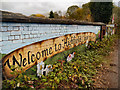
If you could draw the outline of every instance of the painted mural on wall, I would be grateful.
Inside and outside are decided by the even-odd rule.
[[[9,78],[13,78],[16,76],[10,73],[15,70],[14,68],[12,69],[10,68],[14,65],[16,67],[22,67],[22,68],[24,71],[30,68],[38,63],[40,63],[40,62],[45,60],[50,57],[51,57],[56,54],[64,51],[79,45],[84,44],[87,42],[91,41],[95,41],[96,39],[96,34],[92,32],[83,32],[81,33],[69,34],[62,36],[54,38],[41,41],[25,46],[14,51],[5,56],[2,60],[3,69],[3,73],[5,77],[11,79]],[[18,72],[20,72],[19,69]]]

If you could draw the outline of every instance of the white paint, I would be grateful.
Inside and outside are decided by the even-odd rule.
[[[3,22],[2,25],[0,32],[1,36],[2,35],[0,39],[0,42],[4,42],[2,46],[0,46],[0,48],[2,48],[1,52],[0,53],[4,53],[7,54],[14,50],[19,48],[30,44],[36,42],[52,38],[62,36],[68,34],[84,32],[94,32],[96,35],[100,29],[100,26],[83,25],[69,25],[53,24],[40,24],[24,23],[11,23]]]

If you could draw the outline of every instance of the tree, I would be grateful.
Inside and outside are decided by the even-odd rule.
[[[29,16],[37,17],[41,17],[44,18],[45,16],[41,14],[33,14]]]
[[[58,14],[61,18],[62,17],[62,13],[59,9]]]
[[[90,21],[92,21],[91,12],[89,8],[89,6],[90,2],[82,5],[83,13],[83,20]]]
[[[74,17],[74,13],[79,7],[76,5],[72,5],[74,6],[70,6],[67,10],[67,12],[66,16],[70,18]]]
[[[49,16],[50,14],[49,18],[54,18],[54,14],[53,11],[50,11],[50,12]]]
[[[120,29],[120,7],[114,6],[114,8],[113,8],[113,15],[112,16],[114,15],[114,23],[117,25],[118,28],[117,28],[117,32],[119,32]],[[111,18],[112,19],[112,17]],[[111,21],[112,21],[112,20]]]
[[[114,6],[113,11],[113,12],[112,16],[113,16],[114,14],[114,19],[115,23],[120,23],[120,7]],[[111,20],[112,18],[111,16]]]
[[[83,9],[81,8],[79,8],[76,10],[75,11],[72,15],[74,19],[81,20],[83,20]]]
[[[90,7],[91,14],[93,18],[93,19],[95,22],[99,22],[108,23],[110,20],[110,18],[112,14],[113,3],[111,2],[90,2],[89,9]]]
[[[89,7],[89,3],[85,3],[87,4],[83,4],[81,9],[80,7],[79,9],[79,7],[75,5],[71,6],[67,9],[67,13],[66,16],[70,19],[82,20],[87,21],[91,21],[91,13]]]
[[[58,13],[56,12],[54,12],[54,18],[58,19],[59,17]]]
[[[62,12],[60,11],[56,12],[58,11],[54,12],[54,18],[58,19],[62,18]]]

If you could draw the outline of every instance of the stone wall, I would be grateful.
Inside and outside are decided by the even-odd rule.
[[[26,23],[22,23],[4,22],[3,22],[1,27],[0,25],[0,49],[1,47],[0,53],[3,53],[7,54],[12,51],[19,48],[32,43],[48,39],[56,37],[61,36],[68,34],[83,32],[94,32],[96,35],[100,29],[100,26],[86,25],[73,25],[57,24],[46,24]]]

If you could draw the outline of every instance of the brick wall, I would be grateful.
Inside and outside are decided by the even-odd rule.
[[[66,34],[76,33],[83,32],[93,32],[97,34],[97,33],[100,29],[100,26],[84,25],[69,25],[53,24],[41,24],[25,23],[10,23],[4,22],[3,22],[1,27],[0,25],[0,53],[4,53],[7,54],[12,51],[23,46],[36,42],[43,40],[44,40],[56,37],[65,35]]]

